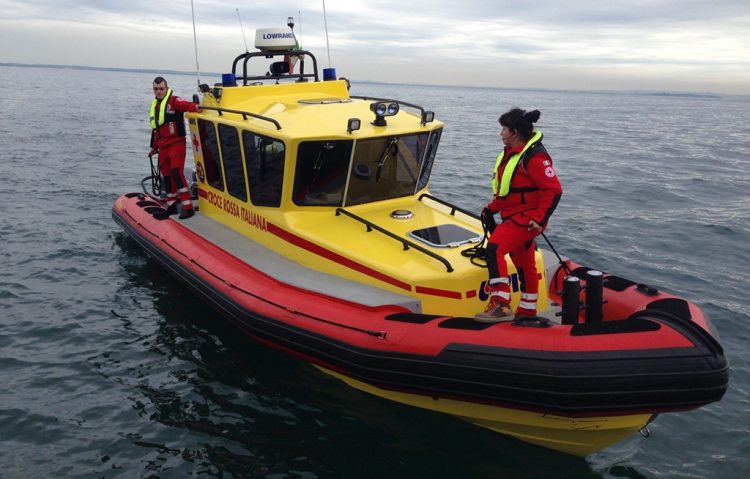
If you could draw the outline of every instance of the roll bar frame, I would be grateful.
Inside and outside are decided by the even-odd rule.
[[[232,74],[234,74],[237,81],[242,81],[243,87],[252,81],[275,80],[290,79],[297,78],[297,82],[304,82],[311,78],[316,82],[320,81],[318,71],[317,60],[313,54],[306,50],[278,50],[274,51],[264,51],[246,52],[237,56],[233,62],[232,67]],[[247,66],[250,59],[255,58],[272,58],[287,55],[300,57],[300,64],[299,73],[293,74],[248,76],[248,71]],[[305,57],[308,56],[313,60],[313,73],[305,73]],[[237,68],[240,61],[242,61],[242,75],[238,76]]]

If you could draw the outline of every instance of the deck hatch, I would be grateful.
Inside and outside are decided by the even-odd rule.
[[[433,247],[446,248],[454,248],[467,243],[478,243],[483,237],[474,232],[453,224],[444,224],[415,230],[408,232],[409,236]]]

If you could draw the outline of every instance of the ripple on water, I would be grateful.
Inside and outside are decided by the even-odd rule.
[[[0,187],[5,206],[0,219],[0,258],[5,269],[0,294],[3,327],[0,337],[0,365],[5,383],[0,393],[0,446],[3,477],[183,477],[201,475],[244,477],[730,477],[747,468],[750,367],[750,319],[746,307],[749,264],[750,206],[747,195],[750,129],[735,120],[747,111],[747,102],[619,95],[369,84],[354,84],[355,94],[404,98],[435,110],[446,124],[430,188],[433,193],[477,213],[489,200],[490,171],[499,149],[497,116],[514,104],[542,109],[539,125],[566,191],[546,233],[559,252],[581,263],[681,293],[698,302],[713,318],[732,366],[732,385],[724,400],[691,413],[660,415],[649,439],[636,436],[584,460],[552,453],[475,427],[457,419],[388,402],[353,390],[307,365],[246,340],[155,263],[111,221],[111,205],[122,191],[136,191],[148,168],[146,111],[152,74],[130,73],[32,70],[0,67],[0,81],[15,88],[0,123],[7,177]],[[184,95],[193,90],[194,78],[174,75],[169,84]],[[49,121],[49,108],[81,125],[73,136],[66,121]],[[721,138],[711,129],[718,124],[738,125]]]

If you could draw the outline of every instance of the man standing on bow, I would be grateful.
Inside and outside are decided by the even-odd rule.
[[[177,211],[177,204],[178,196],[181,205],[179,219],[190,218],[194,213],[187,182],[184,175],[184,167],[186,152],[184,112],[196,112],[200,108],[195,103],[183,100],[174,94],[163,77],[159,76],[153,80],[153,90],[155,95],[150,108],[150,125],[152,129],[150,154],[158,153],[160,172],[164,179],[164,184],[167,195],[167,212],[174,215]]]

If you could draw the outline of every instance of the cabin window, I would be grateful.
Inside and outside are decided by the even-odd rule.
[[[428,184],[432,168],[433,167],[439,141],[442,133],[442,129],[435,129],[430,134],[423,162],[422,162],[419,180],[417,184],[416,191],[424,189]]]
[[[302,142],[299,147],[293,195],[293,199],[296,205],[335,206],[341,206],[348,173],[353,141],[347,140]]]
[[[345,205],[349,206],[411,195],[415,193],[423,159],[428,145],[429,133],[420,133],[411,135],[375,138],[357,141],[353,157],[353,161]]]
[[[257,206],[271,206],[276,207],[280,206],[284,173],[285,146],[283,142],[248,131],[243,131],[243,141],[247,173],[249,181],[251,202]]]
[[[242,162],[242,158],[238,131],[235,127],[224,124],[218,124],[218,130],[227,188],[228,193],[234,197],[243,201],[247,201],[247,189]]]
[[[222,174],[218,144],[215,128],[213,123],[205,120],[198,120],[198,127],[201,143],[203,160],[206,172],[206,178],[209,185],[222,191],[224,190],[224,184]]]

